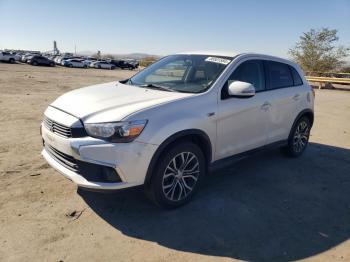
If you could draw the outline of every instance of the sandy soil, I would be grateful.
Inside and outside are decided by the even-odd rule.
[[[285,261],[303,259],[315,261],[350,261],[350,91],[316,90],[316,117],[309,147],[300,159],[289,159],[282,156],[278,150],[271,150],[211,171],[200,191],[191,204],[173,211],[159,210],[144,197],[142,189],[132,189],[110,194],[103,194],[82,191],[47,165],[40,155],[42,145],[39,133],[39,127],[45,107],[59,95],[69,90],[92,84],[126,78],[133,72],[118,70],[77,69],[36,67],[20,64],[0,64],[0,261],[207,261],[222,260]]]

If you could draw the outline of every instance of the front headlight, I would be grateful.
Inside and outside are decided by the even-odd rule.
[[[89,135],[93,137],[102,139],[113,142],[130,142],[140,135],[147,123],[147,120],[138,120],[134,121],[117,122],[109,123],[102,123],[84,124],[85,129]]]

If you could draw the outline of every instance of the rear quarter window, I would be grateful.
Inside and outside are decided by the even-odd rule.
[[[303,85],[303,82],[299,74],[295,68],[291,66],[290,65],[290,69],[292,74],[294,86],[298,86]]]
[[[280,88],[289,87],[294,85],[292,75],[288,65],[283,63],[271,61],[266,61],[266,73],[268,82],[267,89],[275,89]]]

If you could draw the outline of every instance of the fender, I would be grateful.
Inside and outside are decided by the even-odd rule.
[[[162,143],[158,148],[154,154],[150,162],[149,166],[147,170],[146,176],[144,184],[149,186],[153,172],[153,171],[161,154],[167,146],[179,139],[188,137],[192,135],[199,136],[205,141],[206,141],[206,145],[204,145],[206,150],[203,152],[207,160],[208,167],[211,162],[212,156],[212,148],[210,139],[208,135],[203,131],[199,129],[188,129],[186,130],[180,131],[174,134],[169,137],[164,141]]]

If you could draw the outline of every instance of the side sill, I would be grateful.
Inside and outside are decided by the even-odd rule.
[[[221,159],[215,161],[210,164],[210,169],[225,165],[228,162],[236,161],[241,159],[247,157],[251,156],[265,150],[270,149],[276,148],[278,147],[285,146],[288,144],[288,140],[282,140],[280,141],[274,142],[270,144],[265,145],[261,147],[247,151],[240,153]]]

